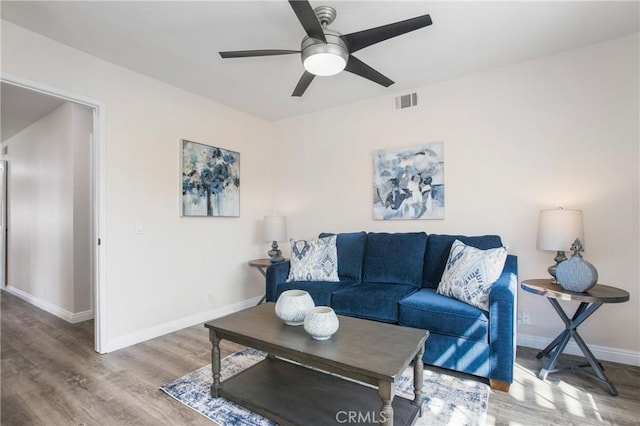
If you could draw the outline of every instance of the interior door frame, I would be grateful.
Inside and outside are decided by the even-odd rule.
[[[7,266],[7,245],[8,241],[7,236],[7,208],[8,192],[7,194],[8,185],[7,181],[8,175],[8,163],[5,159],[0,159],[0,223],[0,248],[2,248],[2,252],[0,256],[0,286],[4,288],[7,284],[7,274],[8,270]]]
[[[93,142],[91,148],[90,168],[92,197],[91,204],[91,235],[92,267],[93,283],[92,287],[94,318],[94,341],[95,351],[99,353],[106,353],[108,346],[106,326],[107,322],[107,307],[105,265],[105,193],[105,170],[106,110],[104,102],[81,95],[9,74],[0,72],[0,82],[5,83],[90,107],[93,111]]]

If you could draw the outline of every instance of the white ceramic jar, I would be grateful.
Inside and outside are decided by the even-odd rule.
[[[303,290],[288,290],[281,293],[281,294],[276,303],[275,310],[276,315],[288,325],[295,326],[303,325],[307,311],[315,306],[314,302],[309,293]]]
[[[309,310],[304,321],[304,329],[314,340],[327,340],[339,329],[339,321],[335,313],[332,308],[325,306],[318,306],[320,307],[315,307]]]

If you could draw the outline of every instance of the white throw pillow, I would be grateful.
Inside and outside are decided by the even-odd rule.
[[[296,281],[320,281],[339,282],[336,242],[337,237],[334,235],[329,237],[312,240],[290,240],[291,244],[291,249],[290,270],[287,282]]]
[[[452,246],[442,278],[437,289],[437,293],[454,298],[487,311],[489,310],[489,295],[492,285],[499,278],[504,267],[507,255],[507,247],[482,250],[467,245],[456,239]]]

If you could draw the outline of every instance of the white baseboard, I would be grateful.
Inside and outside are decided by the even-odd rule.
[[[589,348],[597,359],[620,363],[635,366],[640,366],[640,352],[619,349],[589,344]],[[527,347],[538,349],[544,349],[554,338],[517,334],[517,345]],[[583,356],[582,351],[572,339],[566,346],[564,353],[574,355]]]
[[[94,317],[93,310],[88,310],[86,311],[79,312],[71,315],[71,321],[69,322],[76,323],[77,323],[89,320],[94,319]]]
[[[148,340],[176,331],[215,319],[256,305],[262,296],[256,297],[180,319],[112,339],[108,340],[104,353],[110,352]],[[93,319],[93,311],[89,310],[76,313],[72,313],[58,306],[11,286],[6,286],[1,289],[45,311],[70,323],[76,323]],[[640,352],[626,350],[595,345],[588,345],[596,358],[603,360],[636,366],[640,366]],[[517,345],[543,350],[553,338],[521,334],[517,334]],[[582,356],[582,352],[574,341],[569,341],[564,352],[568,354]]]
[[[73,313],[56,305],[32,295],[20,289],[11,286],[7,286],[2,288],[5,291],[49,313],[70,323],[76,323],[88,320],[94,317],[92,310],[82,311],[84,312]]]
[[[258,296],[253,298],[242,301],[173,321],[108,340],[104,353],[110,352],[152,339],[166,334],[199,324],[254,306],[260,301],[262,296]]]

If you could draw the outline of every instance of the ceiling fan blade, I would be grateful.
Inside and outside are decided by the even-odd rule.
[[[290,4],[302,26],[305,30],[309,37],[320,40],[327,43],[322,27],[313,9],[307,0],[289,0],[289,4]]]
[[[313,79],[314,79],[315,75],[305,71],[303,75],[301,77],[297,85],[292,94],[292,96],[297,97],[301,97],[304,93]]]
[[[345,70],[370,80],[383,86],[388,87],[395,83],[393,81],[379,72],[369,66],[355,57],[350,54],[348,60]]]
[[[268,49],[263,50],[252,50],[234,51],[230,51],[218,52],[222,58],[233,58],[254,57],[263,56],[284,55],[289,54],[300,53],[300,51],[294,50]]]
[[[429,14],[420,16],[402,21],[361,31],[340,36],[346,44],[350,53],[353,53],[361,49],[388,39],[428,26],[433,24]]]

